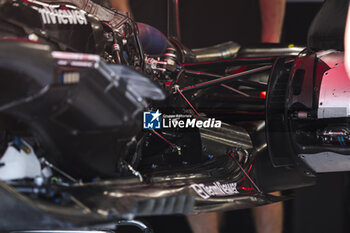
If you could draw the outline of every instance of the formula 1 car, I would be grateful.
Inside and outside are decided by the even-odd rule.
[[[207,48],[188,49],[174,37],[168,38],[150,26],[136,23],[126,14],[105,8],[88,0],[54,1],[19,0],[1,0],[0,6],[0,230],[11,232],[105,232],[111,232],[121,225],[134,225],[145,231],[150,231],[144,224],[133,219],[138,216],[190,214],[247,208],[285,200],[291,197],[272,197],[268,192],[302,187],[314,184],[317,173],[350,170],[350,123],[350,82],[344,70],[343,54],[335,50],[317,51],[296,47],[242,48],[233,41]]]

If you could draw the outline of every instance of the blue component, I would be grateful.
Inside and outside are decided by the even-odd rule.
[[[15,147],[19,150],[22,150],[24,148],[24,144],[20,138],[16,137],[15,138],[12,143],[14,147]]]
[[[64,84],[65,82],[64,76],[65,78],[64,73],[61,73],[60,78],[61,83]]]
[[[125,51],[123,51],[123,56],[125,60],[128,60],[129,58],[128,53]]]
[[[59,204],[61,200],[59,199],[61,198],[55,198],[54,201],[54,203]]]
[[[189,162],[183,161],[182,160],[182,165],[187,165],[188,163]]]
[[[341,136],[341,138],[344,146],[345,145],[346,145],[345,141],[343,136]]]
[[[212,155],[208,155],[208,158],[211,159],[215,156]]]
[[[343,144],[341,140],[339,135],[338,137],[337,137],[340,144],[340,145],[344,145]]]
[[[137,24],[139,31],[139,36],[143,47],[147,54],[163,54],[166,50],[168,43],[167,37],[161,32],[157,29],[149,25],[141,23],[138,22]]]

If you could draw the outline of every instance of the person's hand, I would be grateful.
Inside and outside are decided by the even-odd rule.
[[[284,0],[259,0],[260,4],[261,17],[262,21],[262,29],[261,42],[264,43],[279,43],[281,37],[284,18],[285,9],[286,1]]]
[[[350,79],[350,5],[349,7],[347,21],[345,33],[345,39],[344,37],[345,47],[345,67],[348,74],[348,78]]]
[[[111,5],[115,10],[124,12],[128,12],[131,18],[133,18],[133,15],[130,7],[129,0],[110,0]]]

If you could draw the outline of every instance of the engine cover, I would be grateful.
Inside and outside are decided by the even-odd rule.
[[[58,4],[54,2],[50,4],[36,1],[6,0],[0,2],[0,35],[7,36],[16,36],[33,38],[37,37],[41,40],[56,46],[61,50],[99,54],[103,54],[105,43],[105,39],[103,35],[103,28],[100,22],[94,17],[70,4]]]

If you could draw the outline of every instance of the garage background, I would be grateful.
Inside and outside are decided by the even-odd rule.
[[[184,45],[193,48],[208,46],[227,41],[232,40],[244,46],[254,46],[260,42],[260,16],[258,0],[214,0],[180,0],[180,13],[182,41]],[[341,233],[350,232],[349,173],[321,174],[316,186],[292,191],[297,197],[293,200],[285,203],[285,213],[284,233]],[[291,0],[287,3],[282,42],[287,44],[306,45],[307,32],[313,18],[322,4],[319,0],[304,1],[300,0]],[[147,23],[166,33],[166,0],[131,0],[131,5],[136,21]],[[254,229],[250,210],[243,210],[226,213],[225,222],[221,232],[244,233],[254,233]],[[144,219],[154,228],[155,233],[187,233],[191,232],[185,218],[180,216],[163,217],[149,218]]]

